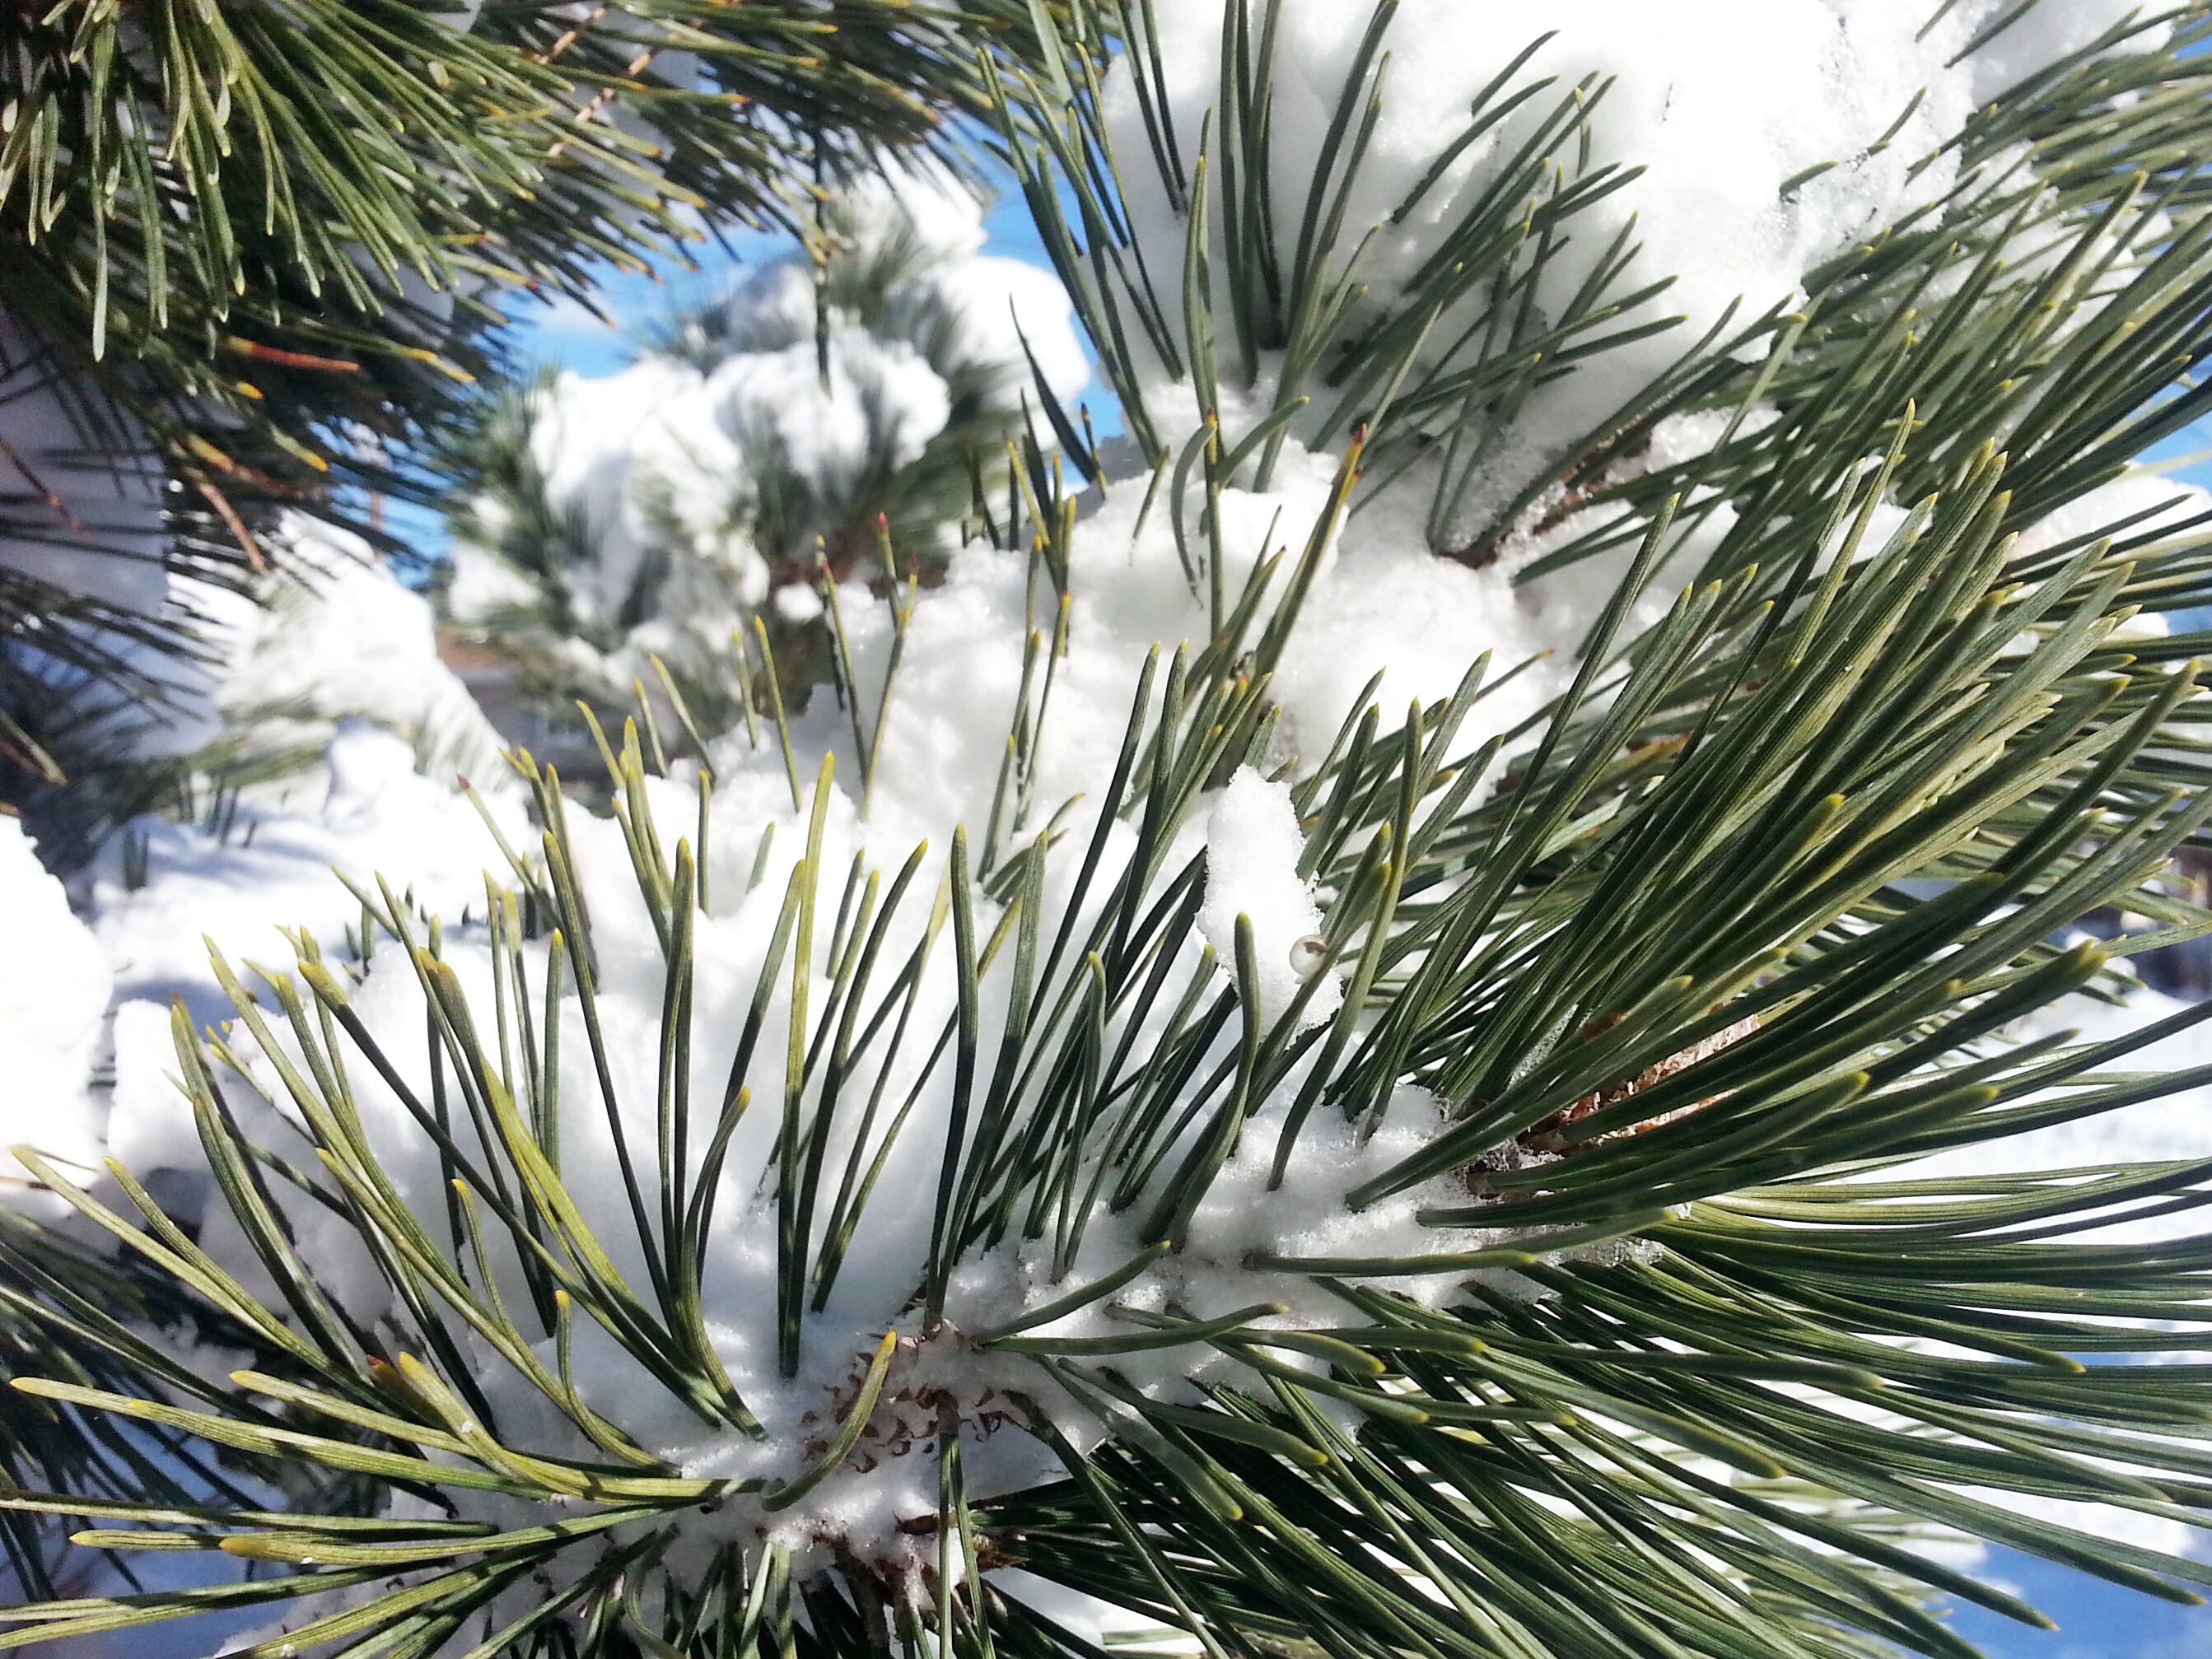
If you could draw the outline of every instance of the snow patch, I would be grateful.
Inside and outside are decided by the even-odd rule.
[[[73,914],[61,884],[44,869],[19,819],[0,813],[0,918],[3,918],[7,948],[0,951],[0,1054],[7,1056],[7,1085],[0,1089],[0,1148],[25,1145],[61,1162],[66,1173],[79,1176],[100,1158],[99,1126],[87,1088],[111,989],[112,977],[95,938]],[[65,1210],[58,1202],[37,1191],[11,1158],[0,1175],[0,1202],[52,1219]]]
[[[1320,933],[1323,921],[1309,882],[1297,870],[1305,845],[1287,783],[1267,780],[1249,766],[1239,769],[1219,795],[1207,823],[1206,890],[1198,926],[1232,978],[1239,972],[1236,937],[1239,918],[1248,918],[1253,938],[1259,1005],[1264,1019],[1270,1023],[1286,1011],[1319,963],[1300,946]],[[1301,1025],[1318,1024],[1334,1012],[1341,996],[1333,980],[1316,989],[1301,1018]]]

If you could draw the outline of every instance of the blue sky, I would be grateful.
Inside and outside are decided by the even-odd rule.
[[[1984,1571],[2052,1616],[2061,1627],[2056,1633],[2027,1630],[1976,1608],[1960,1608],[1954,1616],[1957,1629],[1996,1659],[2212,1659],[2212,1608],[2185,1608],[2161,1603],[2010,1551],[1992,1551]],[[512,341],[520,356],[592,377],[613,372],[628,362],[634,349],[634,332],[681,307],[713,299],[742,275],[742,263],[775,257],[787,245],[769,236],[747,235],[736,240],[737,263],[714,251],[697,271],[670,270],[658,279],[615,276],[604,289],[604,304],[621,326],[610,328],[571,303],[519,314]],[[1018,197],[1001,200],[988,221],[992,252],[1047,264],[1042,246]],[[2201,423],[2160,447],[2154,459],[2178,459],[2212,449],[2212,431]],[[2200,461],[2174,475],[2212,488],[2212,465]],[[1093,401],[1093,417],[1103,430],[1119,428],[1117,417],[1109,422],[1110,398]],[[436,533],[426,528],[426,547]]]
[[[2212,1609],[2168,1605],[2075,1571],[2057,1568],[2010,1551],[1993,1551],[1981,1571],[2040,1608],[2060,1626],[2056,1632],[2029,1630],[1978,1608],[1960,1608],[1952,1617],[1955,1629],[1997,1659],[2204,1659],[2212,1655]]]
[[[634,332],[678,310],[714,299],[742,278],[746,264],[778,257],[793,246],[788,239],[762,233],[740,232],[728,240],[733,258],[711,245],[698,249],[700,268],[694,271],[669,267],[653,276],[633,276],[611,274],[600,290],[602,304],[617,325],[610,328],[573,301],[520,309],[508,337],[520,356],[592,377],[611,373],[626,364],[635,349]],[[1018,194],[1008,193],[998,201],[986,221],[989,252],[1049,267],[1042,245]]]

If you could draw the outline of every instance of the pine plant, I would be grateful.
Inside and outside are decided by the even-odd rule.
[[[330,514],[399,553],[363,506],[370,494],[421,499],[435,486],[410,457],[467,404],[467,389],[495,366],[502,301],[517,293],[587,298],[594,271],[681,254],[700,218],[790,226],[809,216],[808,179],[833,179],[887,145],[939,144],[947,116],[982,107],[975,52],[1033,48],[1032,9],[998,0],[923,13],[896,0],[725,4],[717,0],[643,0],[625,7],[318,0],[155,7],[128,0],[30,0],[0,9],[0,237],[9,275],[0,331],[0,756],[9,799],[34,799],[77,764],[99,769],[113,755],[76,744],[113,691],[155,706],[177,696],[172,659],[193,649],[192,607],[166,603],[168,571],[237,587],[283,550],[270,532],[288,507]]]
[[[129,1309],[38,1258],[58,1234],[5,1234],[14,1328],[78,1358],[13,1384],[112,1451],[97,1482],[67,1459],[0,1509],[70,1520],[84,1549],[222,1551],[258,1571],[210,1589],[28,1602],[10,1611],[0,1649],[260,1607],[259,1654],[1086,1656],[1132,1639],[1231,1656],[1957,1656],[1945,1598],[2039,1624],[2034,1610],[1922,1547],[1948,1536],[2000,1542],[2170,1601],[2196,1601],[2212,1569],[2051,1517],[2051,1499],[2187,1522],[2204,1512],[2205,1240],[2172,1234],[2212,1193],[2202,1164],[2043,1167],[2010,1154],[2034,1131],[2142,1108],[2186,1084],[2130,1060],[2205,1011],[2085,1043],[2050,1018],[2061,997],[2125,995],[2124,957],[2212,931],[2157,878],[2212,820],[2195,635],[2145,625],[2208,599],[2199,526],[2153,508],[2068,529],[2137,453],[2197,415],[2212,257],[2204,9],[2125,27],[2014,84],[1938,150],[1956,185],[1812,273],[1797,302],[1685,339],[1578,437],[1512,449],[1562,391],[1661,336],[1629,238],[1588,258],[1610,173],[1589,137],[1601,87],[1495,87],[1443,158],[1512,117],[1519,157],[1455,193],[1408,286],[1376,289],[1359,262],[1389,238],[1352,221],[1398,7],[1384,0],[1343,78],[1304,201],[1273,164],[1281,3],[1227,0],[1211,121],[1183,128],[1149,3],[1110,7],[1113,33],[1040,21],[1037,78],[997,76],[999,136],[1125,406],[1130,443],[1095,447],[1042,395],[1065,465],[1031,457],[994,541],[929,596],[906,549],[828,612],[848,704],[796,720],[764,685],[752,735],[664,731],[650,705],[601,751],[612,817],[576,810],[554,771],[518,753],[538,823],[466,926],[366,880],[351,951],[295,933],[290,964],[215,963],[237,1019],[173,1035],[214,1195],[188,1228],[119,1164],[98,1189],[27,1147],[30,1172],[248,1361],[223,1379],[147,1340]],[[1385,710],[1369,686],[1324,729],[1287,690],[1346,524],[1400,524],[1471,581],[1575,576],[1596,595],[1564,665],[1478,656],[1445,698]],[[1005,668],[1016,691],[1004,738],[963,749],[954,718]],[[2104,946],[2074,925],[2108,904],[2152,925]]]
[[[1080,360],[1064,301],[1033,269],[976,254],[982,205],[949,173],[907,166],[823,192],[799,247],[763,262],[718,301],[684,307],[646,327],[637,359],[611,380],[550,376],[489,395],[450,447],[455,552],[443,591],[447,617],[461,637],[507,659],[553,720],[579,702],[619,711],[650,689],[664,714],[715,738],[744,720],[767,675],[797,708],[817,682],[841,685],[823,614],[824,586],[882,573],[886,546],[910,549],[933,582],[964,535],[976,535],[1013,485],[1008,457],[1037,448],[1027,414],[1039,356],[1053,361],[1064,391]]]

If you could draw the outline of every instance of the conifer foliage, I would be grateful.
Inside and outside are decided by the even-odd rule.
[[[2198,412],[2212,332],[2206,10],[2035,36],[2036,7],[1943,5],[1923,30],[1952,59],[2047,42],[1932,136],[1904,117],[1776,194],[1838,215],[1784,300],[1680,310],[1612,214],[1639,167],[1600,118],[1613,82],[1546,78],[1545,39],[1481,71],[1471,112],[1409,163],[1388,124],[1395,47],[1436,49],[1449,14],[1382,0],[1329,54],[1334,8],[1227,0],[1192,22],[1120,0],[1058,20],[1038,9],[1024,62],[981,62],[998,141],[1126,411],[1127,437],[1097,445],[1044,384],[1007,511],[925,592],[920,552],[890,537],[816,622],[838,695],[797,710],[769,678],[719,736],[654,714],[597,738],[611,816],[586,814],[550,767],[515,755],[533,813],[470,916],[426,915],[399,884],[355,879],[361,927],[341,943],[295,932],[289,963],[215,963],[236,1018],[173,1031],[208,1198],[187,1216],[141,1172],[17,1154],[70,1223],[0,1233],[22,1437],[7,1510],[28,1574],[40,1517],[67,1517],[80,1550],[220,1552],[256,1569],[210,1589],[29,1601],[7,1612],[0,1650],[258,1607],[257,1654],[1091,1658],[1131,1639],[1230,1659],[1971,1656],[1943,1602],[2041,1616],[1923,1546],[1960,1536],[2007,1544],[2170,1601],[2198,1600],[2212,1566],[2110,1537],[2090,1505],[2187,1523],[2212,1506],[2203,1404],[2210,1164],[2051,1162],[2047,1130],[2115,1121],[2203,1079],[2143,1073],[2134,1056],[2203,1012],[2082,1042],[2065,1012],[2128,994],[2125,956],[2212,931],[2159,873],[2212,838],[2194,610],[2212,600],[2201,520],[2127,464]],[[1437,612],[1466,635],[1446,680],[1401,655]],[[137,1296],[197,1326],[201,1346],[149,1340]],[[2105,946],[2076,927],[2104,905],[2148,921]]]
[[[435,487],[406,456],[453,415],[494,361],[487,333],[512,295],[588,297],[593,272],[681,251],[705,222],[791,224],[807,214],[807,179],[835,178],[882,147],[935,143],[949,112],[979,106],[975,55],[1030,39],[1030,8],[1001,0],[924,12],[892,0],[644,1],[628,6],[316,0],[51,0],[0,7],[0,240],[9,272],[0,328],[0,643],[10,798],[56,775],[82,747],[84,679],[148,700],[175,696],[163,662],[196,633],[192,605],[171,602],[167,573],[235,586],[283,550],[270,533],[287,507],[334,513],[373,532],[362,491],[419,495]]]

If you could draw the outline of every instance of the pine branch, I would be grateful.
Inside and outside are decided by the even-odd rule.
[[[1033,12],[1003,0],[927,14],[888,0],[725,5],[705,0],[645,0],[578,21],[565,5],[493,5],[468,27],[401,0],[161,8],[159,27],[137,3],[67,0],[0,11],[0,82],[13,114],[0,148],[0,242],[9,250],[6,327],[36,342],[35,373],[71,398],[76,450],[151,471],[148,508],[181,571],[238,584],[283,507],[307,506],[346,520],[363,495],[429,501],[438,484],[404,458],[461,414],[465,390],[494,368],[501,299],[516,292],[582,297],[604,264],[638,270],[698,240],[695,220],[789,225],[804,208],[806,175],[870,167],[879,146],[948,147],[946,116],[980,105],[973,52],[1034,47]],[[81,584],[43,575],[51,544],[81,563],[122,554],[94,525],[81,532],[35,483],[21,504],[0,488],[0,531],[33,583],[0,596],[0,641],[42,627],[40,653],[142,694],[104,656],[103,635],[150,629],[149,647],[177,650],[189,623],[149,604],[88,603]]]

